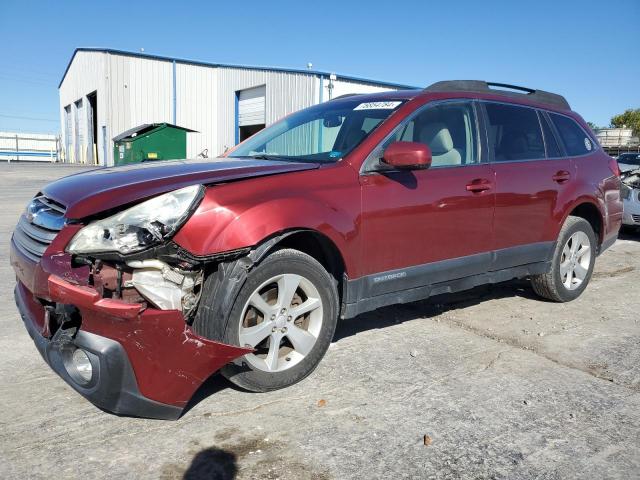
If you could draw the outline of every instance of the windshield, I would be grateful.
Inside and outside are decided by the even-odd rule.
[[[331,101],[299,111],[263,130],[247,140],[230,153],[228,157],[255,157],[264,159],[321,162],[336,162],[347,154],[359,144],[383,121],[391,115],[403,102],[402,100],[367,102],[356,96],[348,99]]]
[[[620,163],[628,165],[640,166],[640,154],[623,154],[618,157],[617,161]]]

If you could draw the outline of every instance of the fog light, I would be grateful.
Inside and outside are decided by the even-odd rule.
[[[91,380],[93,372],[92,365],[89,357],[85,351],[81,349],[76,349],[73,353],[72,358],[72,362],[78,375],[82,379],[87,383]]]

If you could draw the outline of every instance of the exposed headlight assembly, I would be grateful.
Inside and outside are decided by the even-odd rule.
[[[67,248],[68,253],[81,254],[104,252],[116,252],[127,254],[139,251],[160,243],[175,233],[188,218],[201,198],[203,189],[202,185],[194,185],[158,196],[127,209],[115,215],[91,223],[79,231],[73,238]]]

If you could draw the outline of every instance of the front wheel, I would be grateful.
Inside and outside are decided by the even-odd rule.
[[[567,302],[575,299],[584,291],[591,278],[595,262],[597,246],[597,240],[593,228],[584,218],[570,216],[561,229],[553,256],[551,269],[548,273],[531,276],[532,289],[540,296],[558,302]]]
[[[271,254],[250,273],[231,310],[224,337],[226,343],[255,348],[254,352],[246,355],[223,368],[220,372],[232,382],[247,390],[261,392],[283,388],[302,380],[314,370],[326,352],[334,335],[338,314],[338,295],[334,278],[312,257],[296,250],[286,249]]]

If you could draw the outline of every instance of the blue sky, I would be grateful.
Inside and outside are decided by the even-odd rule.
[[[385,2],[369,1],[222,1],[142,1],[114,2],[0,0],[0,130],[55,133],[59,130],[57,85],[75,47],[103,47],[134,51],[206,61],[304,68],[311,61],[315,69],[421,86],[443,79],[485,79],[540,88],[564,94],[575,110],[597,125],[608,125],[611,116],[628,108],[640,108],[640,68],[638,42],[640,31],[640,0],[580,1],[466,1],[458,0]]]

